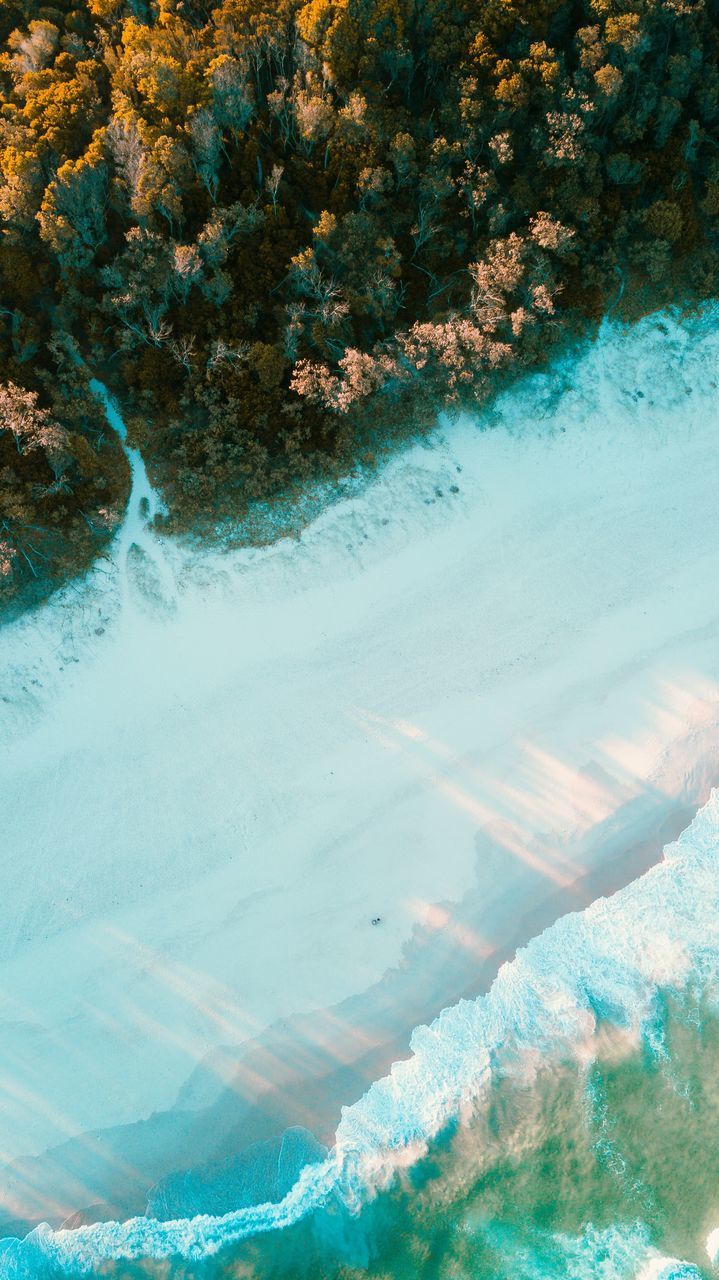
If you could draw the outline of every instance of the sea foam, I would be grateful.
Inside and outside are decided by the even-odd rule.
[[[710,992],[719,976],[719,791],[715,791],[679,840],[665,848],[663,862],[609,899],[600,899],[583,911],[563,917],[504,964],[487,995],[449,1007],[429,1026],[417,1027],[411,1039],[412,1057],[394,1065],[389,1075],[373,1084],[359,1102],[343,1110],[333,1151],[326,1160],[306,1166],[282,1201],[245,1207],[221,1216],[202,1215],[168,1222],[142,1216],[123,1223],[103,1222],[70,1231],[41,1225],[22,1240],[0,1240],[0,1276],[5,1280],[38,1280],[44,1276],[87,1275],[111,1260],[186,1258],[204,1259],[251,1235],[282,1229],[328,1206],[350,1215],[390,1182],[395,1171],[424,1153],[432,1139],[484,1095],[492,1079],[534,1071],[556,1056],[581,1062],[591,1057],[593,1032],[607,1022],[638,1039],[652,1027],[661,993],[695,984]],[[644,1262],[662,1277],[693,1274],[675,1269],[685,1264],[649,1255]]]

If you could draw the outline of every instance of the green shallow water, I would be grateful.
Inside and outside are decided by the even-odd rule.
[[[706,1237],[719,1223],[719,1018],[696,992],[664,1001],[641,1045],[630,1045],[624,1035],[606,1026],[595,1039],[593,1060],[538,1067],[532,1078],[503,1078],[473,1114],[432,1145],[424,1157],[400,1175],[355,1217],[324,1211],[281,1232],[259,1238],[203,1264],[151,1264],[111,1267],[101,1273],[114,1277],[150,1277],[155,1280],[238,1280],[299,1278],[355,1280],[556,1280],[674,1280],[717,1276],[706,1254]]]

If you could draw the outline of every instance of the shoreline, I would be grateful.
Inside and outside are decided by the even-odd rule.
[[[107,1199],[78,1206],[63,1219],[56,1214],[50,1226],[72,1228],[114,1218],[122,1220],[146,1213],[148,1188],[158,1204],[166,1175],[182,1174],[181,1181],[203,1178],[203,1193],[213,1194],[213,1172],[227,1181],[226,1163],[239,1156],[241,1178],[251,1181],[254,1159],[263,1165],[266,1151],[290,1129],[305,1129],[329,1150],[343,1109],[358,1101],[374,1081],[388,1074],[393,1064],[412,1055],[408,1044],[413,1031],[434,1021],[442,1011],[464,999],[473,1001],[488,992],[501,966],[514,960],[516,952],[563,917],[628,886],[662,860],[662,850],[684,832],[719,781],[719,751],[694,764],[709,778],[696,805],[657,800],[656,811],[620,820],[598,857],[577,882],[550,895],[524,901],[517,923],[497,946],[477,962],[471,940],[481,912],[480,891],[470,890],[447,924],[435,923],[428,938],[409,940],[400,966],[388,972],[376,987],[350,997],[335,1009],[317,1010],[282,1022],[242,1047],[235,1074],[223,1063],[228,1082],[213,1103],[189,1113],[181,1105],[134,1125],[94,1135],[90,1151],[86,1135],[12,1171],[20,1181],[32,1182],[39,1170],[60,1189],[68,1170],[74,1170],[107,1192]],[[158,1214],[161,1218],[192,1216],[197,1212],[227,1213],[243,1202],[244,1182],[226,1185],[227,1205],[174,1201],[174,1208]],[[0,1220],[0,1236],[23,1235],[32,1224]],[[141,1185],[128,1187],[127,1171],[132,1160]],[[144,1171],[137,1152],[144,1147],[149,1160]],[[495,928],[508,924],[495,918]],[[153,1186],[157,1168],[163,1171]]]
[[[505,427],[482,435],[467,422],[395,463],[363,495],[330,510],[299,543],[244,559],[223,596],[194,584],[175,612],[142,611],[137,596],[63,691],[25,715],[6,710],[11,750],[0,799],[8,819],[1,856],[13,917],[3,940],[0,1021],[5,1132],[0,1198],[4,1223],[48,1218],[58,1224],[94,1203],[135,1213],[141,1193],[187,1154],[194,1165],[295,1122],[330,1140],[339,1110],[388,1067],[412,1029],[464,994],[478,995],[502,959],[569,908],[575,878],[586,876],[577,906],[645,870],[706,798],[719,752],[719,657],[711,572],[719,545],[712,381],[719,339],[707,333],[698,352],[692,329],[656,319],[631,333],[607,338],[562,376],[563,393],[544,375],[505,403]],[[531,441],[516,428],[534,416],[548,423]]]

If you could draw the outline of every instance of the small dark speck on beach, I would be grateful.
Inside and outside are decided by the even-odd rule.
[[[450,492],[454,494],[458,493],[460,492],[459,488],[460,487],[455,484],[454,484],[450,486]]]
[[[386,517],[381,520],[381,524],[383,525],[387,525],[390,523],[389,518]]]
[[[456,464],[456,472],[461,474],[462,468],[460,464]]]
[[[95,628],[95,634],[99,636],[100,635],[104,634],[105,630],[105,628],[101,626]]]
[[[440,498],[444,497],[442,489],[438,488],[435,488],[435,493],[436,497]]]
[[[381,917],[378,916],[371,919],[371,923],[374,927],[375,926],[379,925],[381,922]]]

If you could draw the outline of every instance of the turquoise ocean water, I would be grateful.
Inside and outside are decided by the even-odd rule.
[[[488,995],[447,1009],[433,1025],[414,1032],[412,1056],[343,1113],[333,1153],[305,1167],[282,1202],[172,1222],[143,1217],[124,1224],[101,1223],[70,1232],[39,1228],[24,1240],[0,1241],[1,1280],[43,1280],[68,1276],[152,1277],[161,1280],[279,1277],[474,1278],[478,1280],[660,1280],[719,1276],[719,1180],[719,792],[715,794],[656,868],[615,896],[560,920],[503,967]]]

